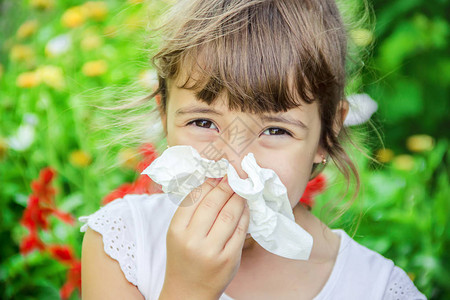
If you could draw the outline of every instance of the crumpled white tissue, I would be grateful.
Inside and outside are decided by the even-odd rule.
[[[224,158],[217,161],[207,159],[200,156],[196,149],[190,146],[179,145],[168,148],[145,169],[141,174],[146,174],[155,182],[161,185],[163,192],[177,196],[179,203],[193,190],[204,182],[208,177],[219,178],[228,173],[228,183],[235,193],[247,200],[250,212],[250,219],[248,231],[256,242],[269,252],[287,258],[299,260],[308,260],[314,243],[312,236],[296,223],[288,197],[286,188],[273,170],[260,167],[256,162],[253,153],[248,153],[241,162],[242,169],[248,174],[248,179],[241,179],[232,165]]]

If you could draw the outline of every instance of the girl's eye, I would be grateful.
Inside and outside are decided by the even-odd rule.
[[[287,135],[291,136],[291,134],[287,131],[283,129],[275,127],[271,127],[273,128],[269,128],[264,131],[263,134],[270,135]]]
[[[217,128],[212,121],[204,119],[197,119],[189,122],[187,125],[195,124],[196,127],[198,127],[210,129],[217,129]],[[212,125],[214,127],[209,127]]]

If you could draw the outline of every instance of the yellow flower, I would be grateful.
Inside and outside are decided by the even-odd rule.
[[[47,66],[43,66],[39,68],[36,72],[39,78],[39,81],[44,83],[47,85],[56,89],[61,89],[65,87],[65,82],[63,72],[61,68],[56,66],[48,65]]]
[[[359,46],[363,47],[367,46],[372,43],[373,39],[373,34],[370,30],[364,29],[360,28],[362,29],[357,29],[353,30],[350,32],[350,36],[356,45]]]
[[[28,46],[18,44],[20,45],[14,45],[11,50],[10,52],[10,56],[11,60],[15,61],[24,62],[28,62],[35,58],[34,57],[34,52],[32,48]]]
[[[392,162],[394,168],[398,170],[407,171],[409,171],[413,169],[414,165],[414,160],[412,156],[406,154],[395,156]]]
[[[391,161],[394,156],[394,152],[390,149],[385,148],[383,149],[379,149],[376,153],[376,158],[379,162],[384,163]]]
[[[103,74],[107,71],[108,67],[106,61],[102,60],[97,60],[95,61],[86,62],[82,68],[82,72],[87,76],[92,77],[99,76]]]
[[[83,4],[83,9],[87,17],[91,18],[97,21],[103,21],[108,13],[108,9],[107,4],[103,1],[89,1]]]
[[[16,81],[16,85],[19,87],[24,88],[29,88],[37,86],[40,82],[39,83],[39,78],[36,73],[37,72],[25,72],[21,74],[18,77]]]
[[[33,8],[42,9],[48,9],[53,8],[54,4],[54,0],[31,0],[30,3]]]
[[[63,25],[69,28],[73,28],[77,27],[81,25],[85,22],[85,16],[82,7],[78,6],[75,6],[70,8],[65,11],[61,18],[61,21]]]
[[[69,156],[69,161],[73,166],[78,167],[87,167],[92,161],[91,157],[89,154],[82,150],[74,150],[76,151],[72,151]]]
[[[94,34],[89,34],[81,40],[81,48],[86,51],[92,50],[97,48],[101,46],[103,42],[102,41],[102,40],[98,35]]]
[[[133,169],[134,170],[137,166],[139,162],[139,154],[136,150],[128,148],[129,149],[121,149],[119,153],[118,154],[118,159],[121,166],[129,169]]]
[[[421,135],[414,135],[409,137],[406,142],[407,149],[413,152],[422,152],[432,150],[434,146],[434,140],[431,136],[423,134]]]
[[[35,20],[29,20],[22,24],[17,31],[17,37],[20,39],[24,39],[32,35],[37,32],[38,22]]]

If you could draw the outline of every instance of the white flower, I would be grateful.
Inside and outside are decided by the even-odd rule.
[[[45,51],[48,56],[58,56],[68,51],[71,46],[71,39],[69,35],[67,34],[62,34],[52,39],[46,44]]]
[[[23,121],[17,130],[16,134],[7,138],[7,142],[9,147],[17,151],[23,151],[29,148],[35,139],[35,132],[36,134],[35,128],[39,122],[38,118],[35,114],[31,113],[25,113],[23,116]]]
[[[23,117],[23,121],[27,124],[34,126],[36,126],[38,123],[38,118],[35,114],[31,113],[25,113]]]
[[[370,119],[373,113],[377,111],[378,107],[377,103],[367,94],[353,94],[349,96],[348,95],[347,99],[349,103],[349,111],[347,116],[344,122],[344,126],[349,126],[358,125],[364,123]]]
[[[20,126],[19,127],[16,133],[16,134],[8,138],[7,141],[9,147],[17,151],[23,151],[29,148],[34,141],[35,137],[35,127],[32,125],[28,124],[24,124]]]

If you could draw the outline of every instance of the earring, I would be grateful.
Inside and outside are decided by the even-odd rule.
[[[327,160],[322,154],[322,163],[321,161],[322,165],[326,165],[327,161]]]

